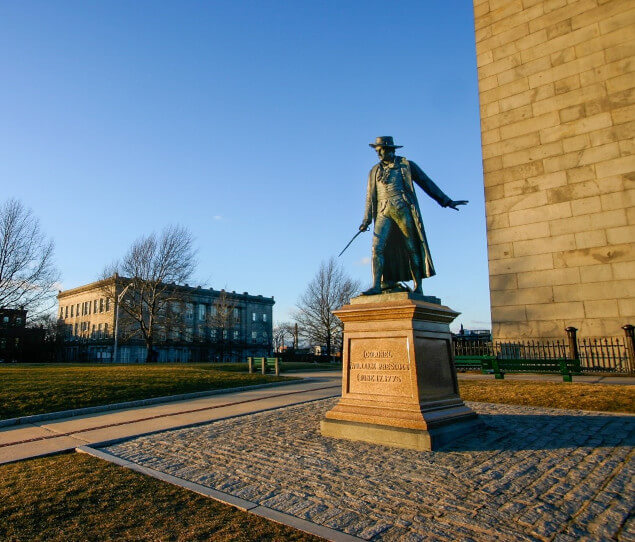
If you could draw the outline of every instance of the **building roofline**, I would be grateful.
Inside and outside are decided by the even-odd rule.
[[[71,289],[60,291],[57,296],[58,299],[71,295],[73,295],[94,289],[100,287],[107,285],[110,281],[111,282],[115,281],[113,277],[110,277],[96,281],[80,286]]]
[[[274,297],[268,297],[260,295],[249,294],[248,292],[238,293],[234,291],[229,292],[223,289],[217,290],[210,288],[204,288],[200,286],[191,286],[187,285],[175,285],[179,290],[186,291],[190,293],[197,293],[201,295],[218,294],[225,292],[229,297],[263,303],[263,304],[274,305],[275,303]],[[60,291],[57,296],[58,300],[65,297],[89,291],[96,288],[100,288],[115,280],[114,276],[84,285],[73,288],[68,290]],[[126,277],[120,276],[116,278],[124,283],[130,280]]]

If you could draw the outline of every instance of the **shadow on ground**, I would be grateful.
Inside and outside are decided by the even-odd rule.
[[[538,414],[517,415],[511,414],[480,414],[479,418],[484,424],[473,433],[454,441],[443,448],[444,451],[487,451],[508,450],[512,451],[531,450],[551,450],[582,447],[594,447],[635,446],[635,416],[604,415]]]

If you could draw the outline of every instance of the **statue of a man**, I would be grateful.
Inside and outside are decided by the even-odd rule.
[[[402,147],[395,145],[391,136],[381,136],[369,145],[375,148],[381,161],[370,170],[364,217],[359,229],[363,231],[368,229],[373,219],[375,223],[372,250],[373,286],[362,294],[367,295],[379,294],[383,291],[393,291],[398,288],[398,282],[413,280],[414,293],[422,293],[421,279],[435,275],[435,273],[413,183],[415,183],[442,206],[451,208],[458,211],[458,206],[468,204],[466,200],[454,201],[443,193],[435,184],[415,163],[395,154],[395,149]]]

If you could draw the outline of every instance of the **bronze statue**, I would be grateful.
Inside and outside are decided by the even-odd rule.
[[[392,136],[381,136],[368,146],[375,148],[380,160],[369,172],[365,212],[359,231],[366,231],[374,219],[374,233],[372,249],[373,286],[362,294],[373,295],[402,289],[398,282],[413,280],[414,293],[422,293],[421,279],[435,275],[413,182],[441,205],[459,211],[458,206],[468,204],[465,200],[455,201],[445,195],[427,175],[415,163],[395,155],[395,149],[403,147],[394,144]]]

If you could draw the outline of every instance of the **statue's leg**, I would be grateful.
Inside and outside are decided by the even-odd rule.
[[[373,237],[372,254],[372,262],[373,284],[371,288],[361,293],[364,295],[373,295],[381,293],[381,278],[383,273],[384,263],[384,254],[387,240],[390,229],[391,220],[379,212],[376,218]]]
[[[415,293],[422,293],[422,264],[421,253],[418,244],[418,236],[415,224],[410,209],[406,207],[401,207],[398,219],[396,222],[404,237],[405,245],[408,253],[410,269]]]

